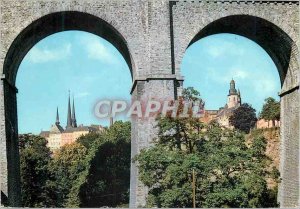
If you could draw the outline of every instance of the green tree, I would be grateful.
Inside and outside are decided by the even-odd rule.
[[[25,134],[23,135],[19,135],[20,162],[21,177],[22,203],[23,207],[51,207],[55,206],[55,199],[52,198],[52,192],[49,181],[50,177],[49,164],[51,161],[51,152],[47,146],[47,142],[44,138],[37,136],[29,134]]]
[[[202,101],[202,99],[200,97],[200,92],[195,89],[192,87],[186,87],[188,88],[184,88],[182,92],[182,97],[187,100],[192,101],[200,101],[198,100]]]
[[[274,127],[275,123],[275,120],[280,120],[280,102],[275,100],[274,98],[270,97],[269,97],[265,99],[265,102],[262,108],[262,110],[260,114],[260,118],[262,118],[269,121],[272,121]]]
[[[256,113],[256,111],[252,106],[246,103],[245,103],[241,105],[241,106],[234,110],[232,115],[230,116],[229,120],[230,124],[234,126],[237,129],[246,133],[250,133],[248,132],[255,126],[257,119],[255,111]]]
[[[128,206],[129,198],[130,172],[130,162],[131,158],[130,153],[131,142],[130,122],[125,122],[117,121],[106,131],[93,140],[94,142],[90,151],[90,165],[86,181],[82,186],[80,190],[80,199],[82,207],[99,207],[104,206],[115,207]]]
[[[205,104],[204,100],[202,100],[200,96],[200,92],[195,89],[192,87],[187,87],[189,88],[184,88],[182,92],[182,98],[181,98],[178,100],[182,103],[184,101],[193,102],[192,106],[191,107],[195,106],[193,105],[198,105],[200,109],[200,110],[204,109]],[[192,111],[191,109],[190,111]]]
[[[80,144],[76,142],[71,144],[63,146],[59,151],[54,154],[53,159],[50,166],[53,177],[52,185],[56,192],[57,207],[80,207],[79,190],[81,185],[85,180],[87,174],[86,172],[89,166],[89,162],[87,156],[87,148]]]
[[[76,140],[78,143],[82,145],[88,149],[92,148],[93,144],[94,142],[95,144],[95,141],[101,137],[101,133],[93,132],[90,133],[85,135],[84,135],[80,137]]]
[[[30,207],[86,207],[117,206],[119,207],[128,205],[129,199],[130,165],[131,155],[130,157],[131,131],[130,122],[125,122],[117,121],[113,126],[101,133],[91,133],[81,137],[74,143],[64,146],[56,152],[52,154],[47,146],[47,141],[39,136],[25,135],[20,135],[20,153],[21,159],[22,191],[23,206]]]
[[[266,140],[262,137],[257,137],[251,145],[247,145],[245,139],[245,135],[240,132],[221,128],[215,122],[206,127],[201,123],[194,120],[181,119],[167,117],[159,119],[158,124],[159,134],[154,146],[150,148],[143,150],[135,159],[138,163],[140,178],[143,183],[149,187],[149,195],[147,201],[148,207],[192,207],[192,170],[196,171],[196,207],[276,207],[276,201],[270,197],[270,192],[267,188],[265,177],[267,175],[266,166],[268,159],[265,155]],[[180,128],[176,130],[176,123]],[[181,123],[185,123],[184,127]]]

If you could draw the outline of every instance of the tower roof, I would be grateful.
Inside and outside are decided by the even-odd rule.
[[[69,92],[68,103],[68,107],[67,120],[67,124],[66,128],[71,128],[72,126],[72,119],[71,112],[70,97],[70,90]]]
[[[59,116],[58,107],[57,107],[56,120],[56,124],[59,125],[60,124],[59,120]]]
[[[227,96],[233,95],[237,95],[238,93],[235,87],[235,81],[232,79],[230,83],[229,95]]]
[[[77,124],[75,110],[74,97],[73,95],[73,99],[72,114],[72,125],[73,127],[77,127]]]
[[[65,130],[58,124],[54,124],[56,125],[52,125],[49,132],[50,134],[57,133],[61,133]]]

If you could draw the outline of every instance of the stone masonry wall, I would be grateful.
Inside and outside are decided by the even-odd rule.
[[[168,99],[171,100],[174,98],[174,80],[148,80],[146,81],[139,81],[132,96],[132,101],[138,100],[146,102],[149,100],[154,100],[156,101]],[[131,156],[133,157],[137,154],[143,149],[147,148],[152,145],[152,141],[156,136],[157,131],[155,127],[156,123],[154,118],[132,118],[132,137]],[[130,207],[142,207],[146,205],[146,200],[148,189],[142,184],[138,178],[138,170],[134,161],[131,165],[131,182],[130,189],[131,193],[130,198]]]
[[[299,132],[299,89],[281,98],[281,116],[285,116],[281,118],[281,126],[280,131],[281,138],[280,140],[281,142],[280,151],[281,149],[280,164],[281,182],[279,188],[279,197],[278,197],[281,207],[299,207],[299,148],[299,141],[300,137]]]

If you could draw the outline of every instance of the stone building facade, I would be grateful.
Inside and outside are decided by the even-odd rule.
[[[129,91],[132,95],[132,100],[145,100],[149,99],[166,100],[176,99],[181,94],[183,79],[180,68],[183,57],[187,48],[195,42],[207,36],[219,33],[233,33],[249,38],[261,46],[270,56],[276,65],[281,81],[282,88],[280,93],[281,99],[281,152],[280,170],[282,180],[279,189],[279,199],[281,207],[294,207],[299,206],[299,62],[299,2],[294,0],[283,1],[263,0],[256,1],[240,0],[183,1],[166,0],[38,0],[2,0],[0,18],[1,23],[0,50],[1,79],[0,86],[0,132],[1,204],[5,203],[11,206],[20,206],[20,177],[18,143],[17,96],[17,90],[15,83],[19,65],[31,47],[40,40],[54,33],[69,30],[79,30],[89,32],[102,37],[113,44],[120,52],[129,66],[132,77],[132,87]],[[155,119],[132,118],[132,142],[131,153],[133,158],[142,149],[151,146],[152,139],[156,136]],[[131,166],[130,207],[145,206],[148,189],[138,180],[139,172],[134,162]]]

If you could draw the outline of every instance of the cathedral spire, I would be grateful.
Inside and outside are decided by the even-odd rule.
[[[69,90],[68,104],[68,109],[67,120],[67,124],[66,128],[71,128],[72,126],[72,121],[71,112],[70,97],[70,92]]]
[[[72,125],[73,127],[77,127],[77,124],[75,110],[74,97],[73,95],[73,99],[72,114]]]
[[[59,116],[58,107],[57,108],[56,119],[56,123],[54,124],[59,125],[60,124],[59,120]]]

